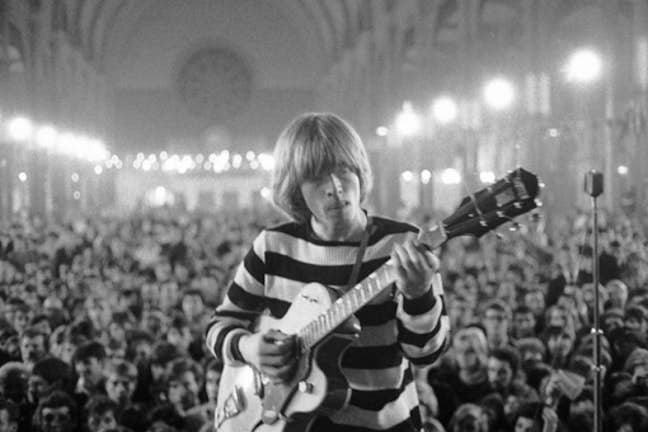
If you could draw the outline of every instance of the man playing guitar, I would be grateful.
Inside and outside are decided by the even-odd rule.
[[[376,295],[356,312],[355,334],[332,361],[349,389],[338,409],[317,411],[307,422],[308,431],[420,431],[419,399],[409,364],[426,365],[435,361],[448,345],[449,320],[445,311],[438,258],[417,241],[418,228],[410,224],[368,214],[361,206],[372,187],[372,173],[363,143],[353,128],[338,116],[326,113],[306,113],[293,120],[281,134],[276,144],[273,183],[273,199],[293,221],[261,231],[237,271],[223,303],[217,307],[206,331],[206,343],[213,354],[226,363],[251,365],[265,383],[291,383],[296,375],[314,368],[299,362],[304,350],[296,330],[291,333],[277,329],[254,330],[254,324],[266,310],[274,319],[284,319],[298,299],[304,304],[315,301],[302,291],[304,285],[316,282],[342,294],[390,260],[394,276]],[[262,415],[250,430],[263,430],[264,425],[284,423],[278,430],[291,430],[286,404],[275,409],[263,408]],[[234,416],[246,405],[235,401],[232,413],[217,418],[216,430],[242,430],[247,428],[226,427],[229,415]],[[299,390],[289,394],[311,391],[312,383],[299,380]],[[339,381],[327,372],[329,390]],[[311,313],[302,307],[301,314]]]

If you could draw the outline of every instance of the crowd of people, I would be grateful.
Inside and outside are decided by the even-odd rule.
[[[165,209],[122,216],[110,215],[51,226],[38,219],[16,221],[0,233],[0,431],[214,431],[213,416],[223,364],[208,351],[203,337],[213,309],[221,304],[234,271],[260,230],[282,220],[278,213],[257,214],[241,211],[218,215],[179,214]],[[450,241],[439,251],[446,303],[453,334],[446,353],[430,366],[416,368],[415,373],[425,431],[588,431],[593,429],[593,317],[594,299],[590,218],[585,214],[576,214],[547,223],[543,218],[530,218],[527,224],[502,236],[490,234],[480,239],[460,238]],[[600,283],[602,404],[606,431],[640,431],[648,429],[648,251],[644,227],[627,216],[604,214],[600,226]]]

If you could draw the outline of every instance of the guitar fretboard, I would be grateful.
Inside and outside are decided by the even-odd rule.
[[[319,315],[317,318],[301,329],[298,336],[302,342],[302,348],[306,350],[311,348],[342,323],[374,298],[384,289],[390,285],[396,279],[393,270],[392,261],[390,260],[335,301],[331,307],[324,313]]]

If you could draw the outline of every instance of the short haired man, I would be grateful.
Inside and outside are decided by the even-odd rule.
[[[118,408],[116,403],[112,400],[105,396],[99,395],[90,398],[85,407],[85,411],[87,418],[87,426],[89,431],[96,432],[107,432],[116,429],[118,425],[117,420],[117,414]]]
[[[36,362],[40,360],[46,356],[48,352],[48,339],[47,335],[37,328],[29,327],[20,335],[20,345],[21,357],[24,364],[30,368],[32,368]]]
[[[106,356],[106,352],[104,347],[99,341],[91,341],[83,344],[76,349],[72,359],[72,363],[76,372],[79,376],[76,387],[76,393],[84,406],[88,398],[98,394],[105,394],[105,388],[103,372]]]
[[[54,391],[40,401],[34,416],[34,424],[40,432],[50,432],[73,431],[77,429],[77,407],[73,399],[66,393],[59,391]]]

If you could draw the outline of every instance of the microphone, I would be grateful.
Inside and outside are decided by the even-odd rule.
[[[592,170],[586,173],[584,181],[584,189],[586,193],[592,197],[597,197],[603,193],[603,174],[594,170]]]

